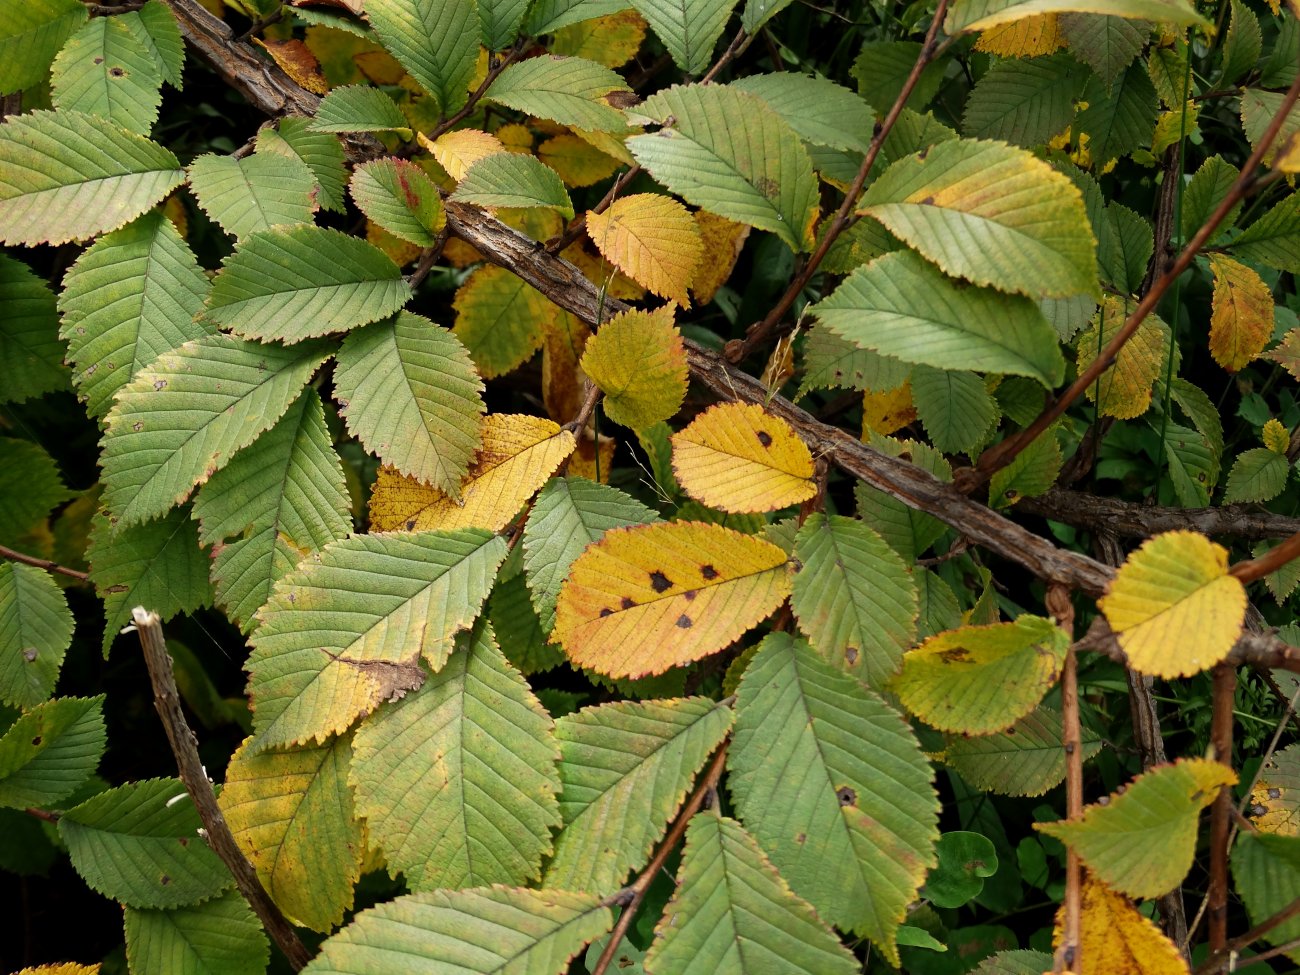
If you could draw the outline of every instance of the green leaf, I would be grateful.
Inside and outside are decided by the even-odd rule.
[[[448,664],[419,689],[367,719],[356,734],[350,781],[356,792],[357,807],[376,846],[383,849],[389,866],[402,872],[411,891],[495,884],[522,884],[540,876],[542,857],[551,850],[551,829],[560,825],[559,803],[560,779],[555,767],[559,754],[551,720],[520,674],[503,657],[490,626],[482,622],[470,633],[461,634]]]
[[[1050,969],[1053,963],[1052,954],[1028,950],[999,951],[982,961],[974,970],[972,975],[1038,975]]]
[[[905,83],[922,52],[922,45],[915,41],[897,41],[877,40],[863,44],[851,68],[851,73],[857,82],[859,94],[870,104],[884,109],[894,104],[901,93]],[[923,69],[905,105],[906,109],[919,112],[933,99],[943,81],[944,67],[942,63],[932,60]],[[908,151],[914,151],[921,147],[917,146]]]
[[[316,114],[307,127],[308,131],[315,133],[383,132],[393,131],[403,138],[409,138],[411,134],[408,121],[394,101],[380,90],[371,86],[358,84],[334,88],[320,102]]]
[[[1062,720],[1059,713],[1046,707],[1040,707],[1003,731],[989,735],[948,735],[941,758],[946,765],[953,769],[974,789],[1010,796],[1041,796],[1062,782],[1066,773],[1066,756],[1062,741]],[[1085,762],[1100,750],[1102,743],[1096,733],[1085,727],[1082,731],[1082,753]]]
[[[490,51],[499,51],[511,45],[518,35],[520,24],[529,5],[528,0],[477,0],[478,16],[483,45]]]
[[[702,696],[662,701],[619,702],[588,708],[557,720],[556,729],[562,756],[559,769],[563,787],[559,804],[565,826],[556,838],[554,854],[544,878],[545,887],[611,893],[618,889],[630,871],[645,864],[654,845],[686,797],[700,769],[732,726],[732,710]]]
[[[412,295],[397,266],[377,247],[339,231],[310,225],[255,233],[241,241],[215,277],[205,313],[208,318],[246,337],[291,342],[343,331],[384,318],[401,308]]]
[[[195,159],[188,169],[190,186],[203,210],[231,236],[242,238],[251,233],[282,225],[310,224],[316,208],[315,199],[316,179],[305,163],[296,158],[267,151],[243,158],[206,154]]]
[[[609,929],[613,922],[612,913],[593,895],[559,891],[494,887],[455,891],[438,891],[406,895],[359,914],[352,923],[322,943],[319,955],[303,970],[303,975],[387,975],[396,963],[406,971],[443,972],[561,975],[584,944]]]
[[[1233,255],[1244,260],[1259,262],[1282,271],[1300,274],[1300,197],[1293,193],[1287,196],[1249,226],[1231,243],[1230,250]]]
[[[943,453],[959,453],[969,451],[979,444],[996,421],[997,408],[983,381],[975,374],[940,370],[922,366],[914,369],[912,376],[912,398],[930,441]]]
[[[535,0],[530,6],[525,26],[526,31],[532,35],[552,34],[563,27],[626,10],[629,6],[628,0]]]
[[[401,471],[456,497],[470,462],[481,443],[480,419],[485,409],[481,396],[483,386],[463,345],[453,334],[418,315],[403,311],[393,319],[355,332],[346,339],[337,357],[336,390],[349,430],[370,450]]]
[[[86,22],[89,12],[80,0],[28,0],[28,2],[4,4],[0,11],[0,95],[8,95],[40,85],[45,79],[53,59],[71,34]]]
[[[635,108],[636,115],[664,125],[671,116],[674,124],[654,134],[629,138],[627,147],[652,176],[692,204],[738,222],[774,232],[796,252],[809,248],[818,203],[817,184],[807,154],[793,130],[758,97],[725,86],[675,86],[656,94]],[[729,125],[727,120],[746,119],[745,126]]]
[[[936,845],[938,863],[927,877],[924,892],[927,899],[936,907],[954,909],[961,907],[978,897],[984,886],[984,880],[998,872],[998,859],[996,849],[991,841],[979,833],[964,831],[943,833]]]
[[[144,45],[122,16],[94,17],[69,39],[53,62],[51,73],[51,100],[55,108],[95,115],[144,136],[148,135],[158,115],[163,75],[153,51]]]
[[[0,564],[0,701],[21,708],[31,708],[47,700],[51,695],[73,633],[74,621],[63,592],[48,573],[31,566],[6,562]]]
[[[567,661],[560,647],[547,643],[548,635],[534,609],[524,575],[520,572],[505,579],[499,579],[490,597],[488,613],[495,631],[500,634],[501,648],[507,659],[525,675],[546,672]],[[521,551],[518,546],[512,553]]]
[[[742,26],[746,33],[752,36],[756,35],[759,29],[773,17],[791,4],[794,0],[746,0],[746,4],[742,14]]]
[[[68,343],[68,357],[74,368],[73,380],[91,416],[101,417],[108,412],[116,395],[143,366],[191,341],[212,334],[213,327],[198,316],[208,289],[207,277],[169,219],[157,210],[96,241],[69,270],[57,304],[64,319],[60,334]]]
[[[353,889],[361,873],[366,851],[364,827],[354,808],[353,794],[347,780],[353,753],[350,733],[329,738],[323,745],[253,754],[253,739],[247,739],[232,757],[218,802],[238,845],[256,869],[260,881],[279,907],[297,922],[326,933],[338,925],[353,905]]]
[[[430,247],[434,244],[445,220],[437,187],[419,166],[402,159],[386,158],[358,165],[355,169],[350,186],[351,195],[358,208],[372,221],[393,235],[422,247]]]
[[[122,525],[135,524],[164,513],[187,498],[193,487],[207,479],[281,417],[328,354],[328,348],[313,342],[287,348],[244,341],[222,333],[193,340],[146,367],[119,393],[107,418],[108,429],[103,441],[103,503]]]
[[[116,15],[132,32],[144,47],[153,57],[164,80],[178,90],[183,88],[183,70],[185,59],[184,43],[178,23],[169,6],[160,0],[148,0],[138,12]]]
[[[592,131],[620,132],[628,127],[623,113],[606,102],[606,96],[614,92],[627,93],[628,89],[623,79],[609,68],[584,58],[543,55],[514,63],[501,72],[486,94],[485,100],[561,124]]]
[[[538,496],[526,523],[522,541],[527,582],[533,604],[545,630],[549,632],[554,623],[556,602],[560,588],[574,560],[590,545],[598,541],[608,529],[650,523],[658,520],[655,513],[618,489],[577,477],[569,476],[550,480]]]
[[[796,401],[815,389],[839,387],[882,392],[897,388],[910,376],[911,365],[890,356],[884,356],[846,340],[824,325],[816,324],[809,330],[804,340],[802,352],[802,377]]]
[[[0,738],[0,806],[13,808],[48,807],[71,795],[93,775],[105,750],[107,737],[102,713],[104,695],[91,698],[60,698],[37,705],[17,719]]]
[[[1264,448],[1255,448],[1239,453],[1230,471],[1223,499],[1224,503],[1245,502],[1265,502],[1273,499],[1285,488],[1291,465],[1287,458]]]
[[[1136,293],[1146,275],[1148,265],[1154,250],[1153,232],[1150,224],[1135,212],[1117,202],[1106,206],[1105,227],[1099,234],[1098,260],[1103,278],[1116,289],[1126,294]]]
[[[269,961],[269,943],[260,923],[238,891],[230,891],[220,896],[196,905],[167,910],[125,909],[125,934],[127,963],[131,972],[166,972],[170,975],[253,975],[264,972]]]
[[[1131,20],[1123,17],[1081,13],[1067,13],[1059,16],[1058,22],[1071,52],[1090,67],[1108,90],[1141,52],[1151,33],[1151,25],[1139,20]]]
[[[949,33],[981,31],[1039,14],[1056,13],[1090,13],[1185,26],[1203,24],[1204,20],[1186,0],[956,0],[950,9],[944,26]]]
[[[1231,851],[1230,860],[1234,884],[1252,923],[1260,924],[1281,912],[1300,896],[1300,837],[1242,830]],[[1261,939],[1275,945],[1290,943],[1300,934],[1300,920],[1292,918],[1267,932]],[[1297,952],[1293,950],[1286,953],[1294,962]]]
[[[281,119],[276,128],[263,128],[258,132],[256,146],[258,152],[277,153],[306,163],[313,173],[319,188],[319,203],[325,209],[343,213],[346,207],[344,192],[348,179],[342,147],[337,136],[330,133],[311,131],[311,119],[290,116]]]
[[[872,107],[855,93],[822,77],[786,72],[753,75],[732,82],[728,87],[755,95],[764,100],[806,142],[821,146],[864,153],[868,150],[875,119]]]
[[[478,52],[479,33],[475,5],[454,0],[368,0],[364,12],[384,46],[434,99],[443,117],[450,115],[465,103]]]
[[[700,75],[709,66],[715,46],[725,27],[737,0],[631,0],[632,5],[646,20],[680,69],[690,75]]]
[[[952,279],[910,251],[894,251],[854,271],[838,288],[815,306],[813,312],[824,325],[856,345],[908,362],[948,369],[1003,372],[1031,376],[1050,388],[1059,385],[1064,374],[1064,361],[1056,334],[1031,299],[975,288]]]
[[[1068,178],[1023,150],[992,142],[957,140],[942,143],[893,164],[863,195],[861,212],[874,217],[951,275],[1036,298],[1097,292],[1094,245],[1081,195]]]
[[[62,483],[57,465],[44,449],[33,442],[0,437],[0,544],[13,544],[38,527],[56,506],[73,496]]]
[[[1231,21],[1223,44],[1221,70],[1218,82],[1222,85],[1231,85],[1256,66],[1262,52],[1262,36],[1258,17],[1240,0],[1235,0],[1231,4]]]
[[[233,884],[231,874],[198,834],[201,821],[181,782],[170,778],[134,782],[102,792],[61,815],[58,825],[59,836],[67,847],[74,867],[92,889],[127,906],[139,908],[169,908],[198,903],[220,893]]]
[[[1078,62],[1067,54],[1059,53],[1040,58],[1011,58],[998,61],[978,80],[967,101],[963,122],[965,133],[976,138],[1001,140],[1027,148],[1045,144],[1068,127],[1075,114],[1075,104],[1082,90],[1085,73],[1080,71]]]
[[[97,516],[92,524],[87,552],[91,579],[103,599],[106,622],[102,645],[105,656],[122,627],[130,623],[132,608],[143,605],[158,613],[162,621],[211,603],[211,590],[208,580],[208,559],[199,546],[197,529],[185,510],[177,509],[156,520],[115,529],[104,515]]]
[[[309,387],[270,430],[237,454],[196,492],[193,510],[202,543],[214,547],[211,571],[217,601],[246,632],[251,628],[255,611],[268,601],[273,584],[307,556],[351,532],[350,504],[341,461],[333,449],[318,393]]]
[[[115,230],[152,207],[185,179],[175,155],[156,143],[100,118],[79,113],[39,111],[9,118],[0,128],[0,243],[15,244],[64,243]]]
[[[1108,91],[1098,82],[1092,81],[1085,90],[1084,99],[1089,104],[1074,121],[1077,131],[1088,136],[1088,147],[1095,166],[1101,168],[1111,161],[1128,155],[1151,141],[1158,107],[1156,90],[1141,61],[1132,64]]]
[[[476,528],[455,531],[353,536],[334,543],[276,584],[270,601],[260,612],[248,664],[257,750],[321,739],[344,730],[384,700],[419,686],[425,678],[417,663],[422,656],[435,672],[446,663],[455,633],[472,624],[487,596],[506,549],[504,539]]]
[[[68,372],[63,363],[64,348],[59,338],[55,297],[46,284],[26,264],[0,253],[0,306],[6,310],[0,321],[0,361],[8,365],[4,388],[0,390],[0,403],[19,402],[68,387]]]
[[[861,970],[856,960],[817,916],[810,904],[793,893],[751,835],[735,820],[703,812],[690,820],[676,891],[656,929],[656,938],[645,963],[656,972],[712,971],[722,975],[754,975],[779,972],[785,975],[850,975]]]
[[[1293,559],[1272,572],[1264,576],[1263,581],[1280,608],[1285,602],[1300,583],[1300,560]],[[1269,542],[1258,542],[1252,548],[1252,557],[1258,558],[1276,546]]]
[[[873,692],[821,661],[807,644],[784,633],[772,633],[764,640],[739,684],[735,738],[728,758],[730,787],[740,817],[797,895],[810,901],[821,917],[841,928],[869,938],[894,964],[898,962],[894,936],[933,861],[939,804],[931,784],[932,770],[906,721]],[[798,775],[798,784],[792,788],[791,771]]]
[[[1268,55],[1260,66],[1259,84],[1265,88],[1276,88],[1288,85],[1300,67],[1300,25],[1293,18],[1281,18],[1277,35]]]
[[[534,157],[515,153],[500,153],[482,159],[472,165],[449,199],[491,207],[522,208],[542,207],[556,210],[570,219],[574,214],[572,203],[558,174]]]
[[[791,605],[802,629],[814,647],[830,665],[858,678],[879,691],[901,664],[903,653],[916,639],[917,592],[906,565],[882,537],[857,519],[813,514],[807,520],[796,537],[794,554],[801,566],[794,579]]]
[[[1054,486],[1062,468],[1063,460],[1056,430],[1050,427],[1019,452],[1010,464],[994,473],[989,482],[989,506],[996,509],[1010,507],[1023,497],[1034,497],[1044,493]]]
[[[902,500],[868,485],[860,483],[854,488],[858,514],[867,525],[880,534],[909,565],[945,533],[947,526],[935,517],[907,506]],[[893,440],[874,436],[871,441],[872,448],[896,458],[906,452],[912,463],[945,482],[952,481],[951,466],[938,450],[922,442]]]
[[[1193,236],[1227,195],[1239,174],[1239,169],[1216,154],[1204,161],[1187,184],[1183,194],[1181,222],[1181,231],[1185,239]],[[1242,208],[1239,201],[1230,211],[1223,222],[1205,244],[1212,244],[1231,228]]]

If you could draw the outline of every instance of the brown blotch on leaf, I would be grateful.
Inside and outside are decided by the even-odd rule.
[[[178,841],[182,848],[187,848],[189,844],[189,839],[186,837],[179,837]]]
[[[683,594],[685,598],[689,601],[693,601],[696,597],[698,593],[697,589],[692,589],[687,591]]]
[[[93,60],[92,64],[99,65],[104,62],[104,58],[101,56],[96,56]]]
[[[635,601],[629,597],[623,596],[621,602],[621,608],[625,610],[633,608],[637,605]]]
[[[841,806],[856,806],[857,796],[855,790],[847,786],[843,786],[836,791],[837,798]]]
[[[126,74],[125,70],[117,66],[115,66],[109,69],[108,73],[111,77],[118,78],[122,77]]]
[[[718,577],[719,573],[714,566],[710,564],[706,564],[701,567],[701,574],[704,579],[708,580],[712,580]]]
[[[160,877],[160,882],[162,886],[168,886],[171,882],[171,877],[165,874]]]
[[[32,663],[36,661],[38,654],[37,648],[30,647],[23,650],[22,655],[24,660],[29,663]]]
[[[757,437],[761,445],[766,448],[771,446],[772,438],[766,431],[757,431]]]
[[[607,607],[600,609],[599,616],[602,618],[607,617],[613,614],[613,610]]]
[[[797,834],[795,838],[795,842],[800,845],[804,844],[807,839],[806,833],[802,833]]]
[[[405,522],[405,526],[408,531],[414,530],[416,523],[415,519],[411,519]]]
[[[855,647],[850,646],[845,649],[844,653],[846,662],[850,665],[855,665],[859,657],[859,650]]]
[[[969,649],[958,646],[941,651],[939,655],[946,663],[951,663],[964,662],[970,659]]]
[[[1268,789],[1267,795],[1269,799],[1279,799],[1281,796],[1281,789],[1274,787]]]
[[[33,747],[42,745],[43,737],[38,735],[32,738],[31,743]]]
[[[935,205],[935,201],[933,195],[928,195],[917,202],[920,205],[927,206],[931,206]]]
[[[653,590],[657,593],[662,593],[671,588],[673,584],[663,572],[656,570],[650,574],[650,583]]]
[[[676,627],[685,629],[693,626],[693,621],[687,614],[681,614],[676,621]]]

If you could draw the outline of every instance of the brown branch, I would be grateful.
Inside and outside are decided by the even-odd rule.
[[[1207,896],[1210,951],[1214,952],[1224,949],[1227,941],[1228,866],[1232,803],[1232,795],[1228,786],[1220,788],[1211,810],[1210,877]],[[1235,666],[1220,663],[1213,671],[1212,721],[1211,738],[1216,760],[1230,769],[1232,765],[1233,709],[1237,679]]]
[[[737,33],[728,46],[700,80],[700,84],[710,84],[721,71],[732,59],[740,54],[748,45],[751,39],[742,27]]]
[[[0,544],[0,557],[6,560],[24,564],[63,575],[86,583],[90,579],[87,573],[63,566],[53,561],[25,554],[4,546]]]
[[[1062,715],[1062,740],[1066,758],[1067,820],[1076,821],[1083,815],[1083,764],[1076,652],[1073,641],[1068,650],[1061,677]],[[1061,942],[1055,953],[1053,971],[1057,973],[1080,970],[1082,871],[1081,860],[1072,848],[1067,848],[1066,883],[1064,898],[1064,920]],[[1048,589],[1046,600],[1048,610],[1061,628],[1073,639],[1075,615],[1068,588],[1057,584]]]
[[[427,277],[441,256],[450,234],[445,226],[438,232],[432,245],[423,251],[417,264],[407,279],[408,286],[414,291]]]
[[[1130,537],[1145,538],[1172,530],[1191,530],[1210,536],[1230,535],[1250,540],[1282,538],[1300,531],[1300,519],[1273,513],[1257,505],[1243,503],[1203,508],[1180,508],[1149,505],[1054,488],[1041,496],[1021,498],[1013,510],[1039,516],[1096,532]]]
[[[974,467],[957,472],[955,480],[960,490],[968,493],[987,481],[990,476],[1007,465],[1054,422],[1114,363],[1119,352],[1157,305],[1168,289],[1185,270],[1231,211],[1255,185],[1254,172],[1278,135],[1284,121],[1300,96],[1300,76],[1296,77],[1275,115],[1228,192],[1169,268],[1157,280],[1125,322],[1090,365],[1080,373],[1074,382],[1022,431],[1007,438],[983,453]]]
[[[586,393],[577,414],[574,419],[565,424],[564,428],[576,433],[582,430],[589,421],[602,392],[596,385],[588,380]]]
[[[745,339],[727,343],[726,356],[731,363],[738,363],[765,341],[777,326],[816,272],[834,242],[851,223],[853,209],[861,194],[866,180],[886,139],[900,116],[924,69],[935,55],[937,34],[946,13],[948,0],[940,0],[917,58],[902,88],[885,117],[876,127],[860,168],[843,201],[817,247],[778,301],[763,319],[749,328]]]
[[[1251,666],[1261,670],[1280,669],[1300,674],[1300,649],[1284,642],[1272,631],[1255,632],[1243,631],[1222,663],[1234,666]],[[1102,654],[1128,667],[1129,662],[1104,616],[1097,616],[1093,621],[1084,637],[1078,641],[1078,649]]]
[[[56,812],[44,810],[33,807],[27,807],[22,810],[28,815],[48,823],[57,824],[60,818],[60,814]]]
[[[1242,935],[1229,940],[1223,948],[1212,953],[1210,957],[1195,970],[1195,975],[1213,975],[1224,970],[1235,954],[1276,928],[1300,914],[1300,898],[1297,898],[1268,919],[1258,924]]]
[[[199,756],[196,739],[182,712],[172,667],[158,615],[138,606],[132,614],[135,627],[138,631],[154,695],[154,701],[177,765],[180,778],[194,803],[204,827],[204,836],[209,845],[230,871],[240,891],[295,971],[300,971],[312,958],[295,931],[261,885],[255,869],[242,852],[227,825]]]
[[[1244,584],[1257,580],[1281,568],[1300,555],[1300,530],[1257,558],[1240,561],[1230,567],[1229,572]]]
[[[698,812],[707,796],[715,790],[725,765],[729,742],[724,741],[715,753],[702,778],[670,829],[655,855],[633,883],[610,899],[610,903],[626,903],[595,966],[590,975],[605,975],[653,880],[681,839],[691,818]]]

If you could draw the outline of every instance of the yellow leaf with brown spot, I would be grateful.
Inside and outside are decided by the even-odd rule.
[[[587,212],[586,230],[598,250],[620,270],[657,295],[674,300],[683,307],[690,307],[688,288],[703,254],[703,244],[695,220],[683,205],[670,197],[657,194],[636,194],[618,199],[603,213]]]
[[[1138,911],[1126,897],[1109,889],[1104,883],[1086,873],[1082,889],[1079,959],[1073,971],[1078,975],[1189,975],[1189,968],[1175,945],[1153,922]],[[1065,909],[1062,905],[1057,915],[1053,942],[1059,944],[1063,934]]]
[[[610,530],[575,561],[559,594],[553,639],[561,644],[574,664],[617,678],[656,674],[720,651],[777,608],[790,592],[786,552],[769,542],[719,526],[693,522],[673,522]]]
[[[1273,754],[1262,766],[1251,792],[1247,812],[1254,827],[1261,832],[1290,836],[1300,835],[1300,744],[1293,744]]]
[[[893,389],[882,392],[865,391],[863,401],[862,433],[864,441],[872,434],[888,436],[916,421],[918,416],[912,397],[910,379]]]
[[[387,467],[381,468],[370,502],[371,531],[419,531],[428,529],[447,530],[475,527],[495,532],[503,529],[575,448],[575,437],[550,420],[524,415],[490,414],[485,418],[482,431],[483,442],[461,485],[462,503],[458,504],[444,493]]]
[[[568,133],[555,136],[542,143],[538,148],[538,158],[558,173],[566,184],[575,187],[590,186],[611,176],[620,165],[619,161],[601,152],[582,139]]]
[[[1127,558],[1098,604],[1127,655],[1131,666],[1139,672],[1166,678],[1186,676],[1205,670],[1224,659],[1239,637],[1246,612],[1246,593],[1240,580],[1228,574],[1226,549],[1191,531],[1173,531],[1151,538]]]
[[[707,304],[731,275],[737,261],[751,230],[751,226],[734,222],[708,211],[698,210],[694,216],[708,259],[700,262],[690,288],[699,304]]]
[[[680,408],[686,394],[688,370],[683,342],[670,312],[663,310],[652,312],[630,310],[614,317],[603,325],[587,344],[581,363],[583,371],[605,394],[604,412],[614,421],[635,430],[642,430],[674,415]]]
[[[276,63],[299,85],[307,90],[320,95],[326,94],[329,90],[329,84],[321,70],[320,64],[316,57],[302,40],[295,39],[285,40],[265,40],[261,38],[254,38],[255,42],[269,53]]]
[[[556,55],[586,58],[610,68],[618,68],[635,56],[644,40],[648,26],[642,15],[631,9],[565,26],[554,32],[550,51]]]
[[[1208,258],[1214,277],[1209,346],[1212,357],[1229,372],[1237,372],[1260,354],[1273,335],[1274,323],[1274,304],[1271,290],[1254,270],[1224,255],[1212,254]]]
[[[420,144],[430,151],[436,160],[453,179],[459,181],[473,164],[484,158],[509,151],[496,136],[480,130],[464,129],[445,133],[432,141],[422,134],[418,136]]]
[[[1094,383],[1088,386],[1086,394],[1089,401],[1098,402],[1099,413],[1122,419],[1132,419],[1145,413],[1151,404],[1153,385],[1162,374],[1169,343],[1169,328],[1154,315],[1149,315],[1118,353],[1115,363]],[[1100,348],[1110,341],[1136,306],[1133,301],[1107,295],[1097,319],[1078,341],[1077,363],[1080,373],[1095,360]]]
[[[1029,16],[1019,20],[991,28],[982,32],[975,45],[975,50],[1003,57],[1031,57],[1049,54],[1065,45],[1066,40],[1060,29],[1057,14],[1048,13]]]
[[[815,494],[813,457],[790,425],[753,404],[726,403],[713,406],[672,438],[674,472],[682,488],[691,496],[709,506],[733,513],[744,513],[777,510],[806,500]]]

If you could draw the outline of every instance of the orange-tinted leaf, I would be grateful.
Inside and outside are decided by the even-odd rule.
[[[888,436],[916,421],[918,416],[912,397],[911,384],[909,379],[893,389],[882,392],[864,391],[862,427],[864,440],[872,434]]]
[[[1214,285],[1209,343],[1210,352],[1214,359],[1229,372],[1237,372],[1262,352],[1272,335],[1274,324],[1274,304],[1271,290],[1254,270],[1228,257],[1215,254],[1208,258],[1214,277]]]
[[[419,140],[453,179],[459,181],[474,163],[486,157],[508,151],[501,141],[491,134],[480,130],[465,129],[445,133],[432,142],[420,133]]]
[[[575,561],[559,596],[553,638],[562,644],[573,663],[613,677],[633,677],[659,673],[721,650],[779,606],[789,593],[790,583],[784,551],[771,543],[718,526],[694,522],[671,522],[610,531]]]
[[[329,91],[329,84],[322,72],[319,61],[303,41],[297,39],[281,40],[266,40],[255,38],[257,44],[267,50],[277,64],[298,84],[309,91],[322,95]]]
[[[564,423],[577,417],[584,395],[584,374],[578,363],[592,333],[585,323],[568,312],[561,311],[554,320],[545,324],[543,329],[542,388],[543,399],[548,415],[557,422]]]
[[[643,17],[634,10],[629,9],[620,12],[587,20],[560,28],[554,32],[551,50],[556,55],[582,57],[612,68],[619,68],[636,54],[645,38],[647,25]]]
[[[386,467],[381,469],[369,503],[372,531],[410,531],[475,527],[498,531],[505,526],[575,448],[574,436],[550,420],[524,415],[489,414],[483,422],[483,443],[461,484],[462,503],[458,504],[444,493]]]
[[[674,473],[685,492],[709,506],[736,513],[777,510],[809,499],[815,492],[813,459],[807,447],[788,424],[754,404],[726,403],[710,408],[672,438]]]
[[[689,307],[688,288],[703,254],[703,246],[696,223],[683,205],[670,197],[657,194],[636,194],[617,199],[604,213],[588,212],[586,220],[586,230],[599,251],[620,270],[659,296],[671,299],[684,307]]]

